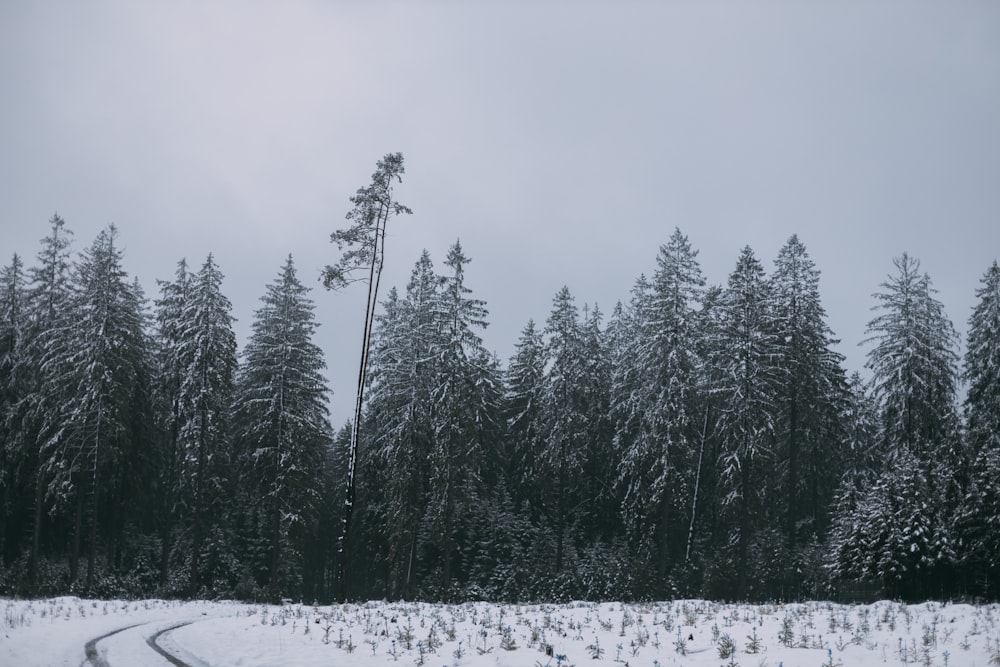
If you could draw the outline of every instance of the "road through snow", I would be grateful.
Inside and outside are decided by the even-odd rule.
[[[166,649],[159,644],[159,640],[165,635],[177,629],[191,624],[195,620],[188,620],[179,623],[175,622],[161,628],[162,623],[143,623],[129,625],[103,634],[88,641],[85,645],[84,650],[86,657],[83,667],[89,663],[92,667],[128,667],[139,664],[143,665],[168,664],[178,667],[196,667],[182,659],[173,651]],[[138,640],[143,639],[152,653],[148,651],[144,654]]]

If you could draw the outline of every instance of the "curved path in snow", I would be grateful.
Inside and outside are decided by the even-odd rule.
[[[155,651],[162,656],[169,662],[176,667],[191,667],[189,664],[183,661],[160,646],[157,641],[161,636],[176,629],[193,623],[195,621],[185,621],[173,625],[157,632],[147,639],[147,644]]]
[[[86,659],[81,667],[85,667],[88,663],[93,667],[118,667],[109,663],[107,659],[98,651],[97,644],[118,634],[132,629],[151,625],[151,623],[139,623],[122,627],[89,640],[84,647]],[[195,622],[194,620],[188,620],[171,625],[156,632],[146,639],[146,644],[168,662],[176,667],[194,667],[159,645],[158,641],[160,637],[172,631]]]
[[[108,667],[107,663],[99,654],[96,647],[97,643],[105,639],[124,631],[138,626],[143,624],[135,624],[123,627],[89,640],[85,645],[85,653],[86,659],[84,664],[88,662],[95,667]]]

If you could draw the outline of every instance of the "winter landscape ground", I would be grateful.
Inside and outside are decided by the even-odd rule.
[[[621,665],[654,667],[713,665],[752,667],[795,667],[901,665],[980,667],[1000,664],[1000,605],[926,603],[913,605],[887,601],[855,606],[821,602],[764,605],[728,604],[695,600],[637,604],[579,602],[563,605],[442,604],[378,602],[328,606],[289,604],[278,606],[229,602],[107,601],[63,597],[43,600],[4,600],[0,639],[0,665],[109,665],[113,667],[167,664],[197,666],[332,665],[355,666],[395,665],[439,667]]]

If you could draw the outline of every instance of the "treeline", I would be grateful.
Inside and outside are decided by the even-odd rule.
[[[605,318],[597,306],[578,306],[567,287],[560,290],[544,323],[528,321],[506,365],[485,350],[479,334],[487,322],[487,309],[466,284],[467,257],[456,242],[438,274],[426,252],[418,259],[405,292],[391,291],[376,322],[358,475],[358,522],[350,543],[351,597],[532,600],[665,598],[679,596],[751,599],[826,597],[859,580],[884,594],[909,598],[1000,595],[1000,271],[994,262],[983,278],[963,365],[957,354],[957,336],[919,263],[905,254],[894,262],[896,270],[876,295],[875,315],[868,328],[870,382],[846,373],[819,299],[819,272],[795,235],[782,247],[769,276],[750,248],[743,249],[725,287],[707,286],[689,240],[678,229],[659,250],[655,275],[638,278],[629,300]],[[969,389],[964,408],[957,403],[962,381]],[[346,431],[336,444],[341,452],[348,444]]]
[[[48,594],[68,592],[101,595],[274,598],[283,593],[321,595],[335,521],[323,503],[333,485],[324,360],[314,342],[313,306],[290,257],[263,295],[239,364],[230,305],[221,288],[223,277],[211,254],[195,273],[181,260],[173,281],[162,281],[151,308],[139,285],[125,274],[115,226],[105,229],[73,262],[70,231],[56,215],[34,266],[27,269],[16,255],[0,277],[0,548],[3,593]]]
[[[1000,270],[994,262],[981,282],[963,360],[953,328],[918,262],[904,254],[876,295],[876,315],[867,328],[869,381],[846,373],[819,299],[819,272],[796,236],[784,244],[769,275],[749,247],[743,250],[725,286],[708,286],[687,238],[677,230],[659,250],[655,275],[638,279],[628,301],[606,316],[595,306],[578,306],[567,288],[560,289],[544,322],[527,321],[511,359],[501,362],[481,341],[489,311],[465,281],[469,259],[456,242],[439,271],[424,251],[404,290],[390,290],[376,318],[366,403],[361,424],[346,586],[349,598],[549,600],[693,596],[752,599],[829,596],[845,581],[865,580],[896,596],[1000,595]],[[16,257],[0,276],[0,585],[3,593],[333,599],[351,428],[329,429],[323,354],[314,344],[313,304],[290,258],[264,293],[247,345],[239,356],[221,274],[211,255],[196,272],[183,263],[150,303],[124,272],[113,226],[73,260],[66,224],[56,216],[32,268]]]

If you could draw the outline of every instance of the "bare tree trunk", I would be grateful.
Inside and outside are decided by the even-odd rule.
[[[710,409],[706,407],[704,422],[700,442],[698,464],[696,472],[696,477],[692,497],[692,502],[691,517],[689,525],[688,536],[685,553],[685,563],[689,562],[694,535],[694,529],[697,513],[698,496],[702,470],[704,451],[707,438],[707,428]]]
[[[384,258],[384,235],[389,213],[389,205],[382,205],[378,214],[373,242],[372,262],[369,272],[369,289],[366,307],[361,358],[359,369],[355,410],[348,456],[348,469],[343,523],[340,544],[341,553],[339,578],[340,582],[339,600],[347,602],[347,587],[349,543],[356,489],[356,472],[357,456],[363,408],[364,391],[366,382],[371,341],[377,304],[377,297]]]

